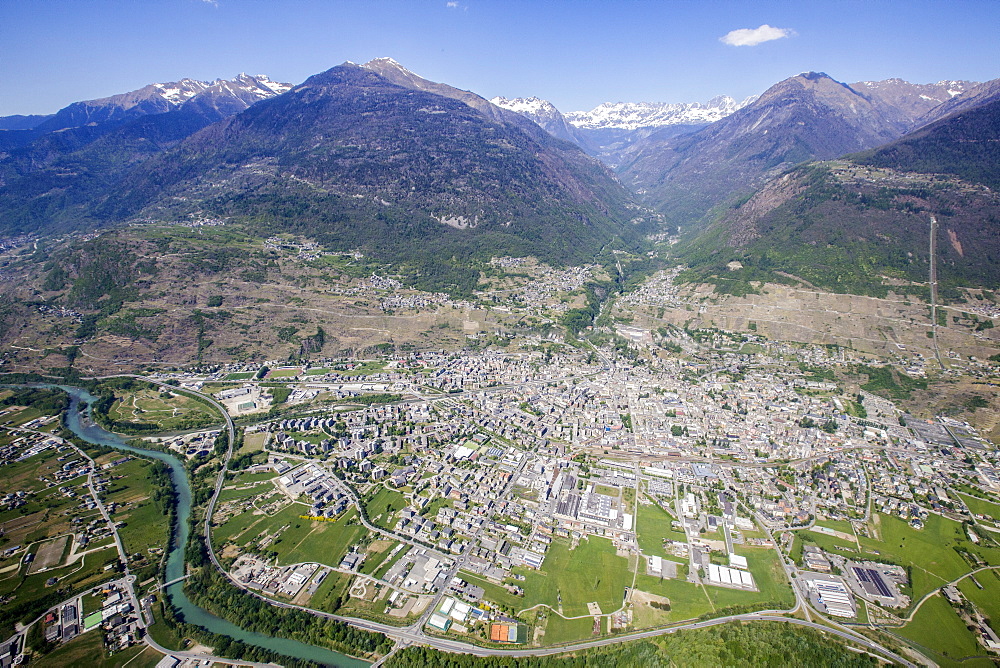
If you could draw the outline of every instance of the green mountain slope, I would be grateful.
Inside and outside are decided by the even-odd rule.
[[[855,163],[911,172],[953,174],[971,182],[983,184],[995,189],[1000,188],[1000,99],[972,109],[948,116],[888,145],[851,157]]]
[[[958,299],[962,288],[996,289],[1000,284],[1000,197],[995,189],[998,184],[1000,103],[993,103],[952,115],[884,147],[833,162],[807,164],[773,180],[740,205],[725,212],[702,235],[687,243],[682,252],[693,268],[692,278],[713,276],[723,284],[745,292],[753,280],[789,280],[788,273],[826,290],[883,296],[890,290],[928,296],[931,218],[938,221],[936,244],[939,287],[944,298]]]

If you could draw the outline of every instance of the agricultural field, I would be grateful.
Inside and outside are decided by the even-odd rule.
[[[273,369],[268,372],[265,378],[267,379],[282,378],[289,378],[296,377],[303,372],[301,368],[297,367],[295,368]]]
[[[114,389],[115,399],[107,413],[108,418],[115,423],[123,423],[129,425],[148,425],[155,426],[157,431],[167,432],[194,429],[220,423],[220,417],[213,409],[199,401],[179,393],[150,388],[125,390]]]
[[[117,549],[111,546],[79,554],[70,564],[32,575],[26,575],[23,569],[19,569],[14,576],[0,582],[0,595],[7,595],[16,590],[16,598],[0,607],[0,636],[7,637],[13,630],[14,622],[23,619],[32,619],[49,607],[67,598],[74,593],[78,593],[117,576],[117,571],[105,571],[105,566],[118,563]],[[55,585],[47,584],[52,577],[56,579]]]
[[[167,485],[169,481],[164,474],[154,477],[152,469],[157,466],[153,461],[134,457],[103,472],[106,479],[110,479],[102,499],[109,508],[114,504],[112,519],[120,524],[119,533],[133,569],[138,569],[137,574],[141,580],[155,575],[160,556],[169,542],[169,521],[163,501],[155,498],[160,484]],[[104,463],[119,457],[119,453],[112,453],[96,460],[99,467]]]
[[[326,577],[308,603],[309,607],[319,610],[334,612],[339,609],[337,604],[343,595],[346,599],[346,591],[348,586],[352,579],[352,576],[332,571]]]
[[[356,365],[351,369],[340,369],[334,368],[328,371],[337,373],[343,376],[354,376],[369,375],[382,372],[386,366],[384,361],[365,361],[361,365]]]
[[[786,579],[780,560],[776,552],[772,548],[736,546],[736,553],[747,558],[748,564],[759,592],[754,592],[711,586],[706,587],[716,610],[734,606],[755,606],[764,605],[780,609],[793,607],[795,603],[794,594]]]
[[[983,515],[990,517],[997,521],[1000,521],[1000,504],[964,494],[958,494],[972,513]]]
[[[71,535],[63,535],[34,545],[33,548],[37,548],[34,559],[27,570],[27,575],[32,575],[36,573],[50,569],[62,563],[68,555],[71,545]]]
[[[994,666],[993,662],[988,659],[978,660],[965,658],[985,655],[985,650],[967,628],[955,610],[942,595],[936,594],[924,603],[911,622],[895,632],[913,641],[920,647],[930,650],[931,657],[942,666]]]
[[[382,561],[378,568],[373,571],[372,575],[378,579],[382,579],[394,564],[398,561],[409,551],[409,547],[405,547],[399,550],[395,555]],[[365,572],[363,567],[361,571]],[[391,549],[389,551],[391,554]]]
[[[255,433],[249,433],[244,435],[243,442],[240,448],[235,454],[239,455],[261,451],[263,450],[269,434],[265,432],[257,432]]]
[[[0,468],[5,493],[23,491],[27,493],[22,506],[0,511],[0,545],[5,549],[22,547],[0,563],[0,597],[10,597],[0,609],[0,631],[8,632],[13,622],[45,609],[55,598],[67,596],[109,578],[102,568],[108,563],[117,562],[117,553],[107,540],[94,540],[84,548],[74,536],[93,524],[97,531],[104,529],[105,523],[97,510],[86,510],[80,500],[90,498],[84,475],[67,479],[77,467],[88,463],[73,449],[65,446],[59,450],[51,447],[22,462],[5,462]],[[28,564],[24,561],[29,552],[34,558]]]
[[[380,486],[374,495],[366,497],[363,501],[369,521],[373,524],[388,529],[393,524],[392,519],[395,512],[400,510],[406,506],[405,497],[399,492]]]
[[[317,562],[333,566],[337,566],[350,547],[368,535],[368,530],[357,521],[357,510],[352,508],[347,511],[335,522],[299,520],[286,532],[280,544],[276,543],[273,549],[277,552],[279,564],[289,564],[307,562]]]
[[[43,415],[42,411],[32,407],[27,407],[3,417],[2,423],[12,426],[20,426],[37,418]]]
[[[276,473],[272,471],[267,471],[260,473],[252,473],[248,471],[229,471],[228,474],[230,482],[227,486],[230,487],[250,485],[272,480],[278,477]]]
[[[137,645],[111,655],[104,649],[102,633],[98,630],[82,634],[44,656],[38,665],[67,666],[92,666],[96,668],[118,668],[127,664],[131,668],[153,668],[164,656],[142,644]]]
[[[60,451],[51,448],[22,461],[5,461],[0,470],[3,476],[5,493],[23,490],[29,492],[35,492],[49,486],[50,483],[39,479],[43,477],[52,480],[55,473],[62,469],[65,464],[71,461],[78,461],[82,459],[75,451],[67,447]],[[64,455],[69,456],[62,461],[57,460]]]
[[[214,520],[218,523],[212,533],[214,541],[220,546],[227,541],[243,544],[251,538],[262,534],[264,527],[269,526],[272,518],[280,514],[282,510],[294,509],[292,516],[297,517],[308,509],[301,504],[290,504],[285,496],[273,488],[268,492],[266,487],[262,486],[258,496],[238,498],[240,505],[234,516],[225,521]]]
[[[64,448],[60,451],[51,448],[31,459],[3,468],[33,492],[23,506],[0,515],[6,546],[24,545],[26,549],[0,564],[0,595],[14,595],[4,610],[18,617],[38,611],[76,592],[85,590],[116,575],[116,570],[106,571],[104,566],[118,564],[118,553],[98,509],[86,510],[81,501],[90,498],[85,475],[53,483],[51,476],[64,467],[77,465],[83,461],[74,449]],[[102,496],[106,504],[114,504],[113,519],[121,524],[119,531],[136,575],[141,579],[155,574],[160,554],[168,539],[168,518],[153,497],[159,479],[151,470],[152,462],[137,457],[100,472],[107,486]],[[121,455],[110,454],[97,459],[97,467]],[[22,564],[25,552],[31,552],[35,558],[29,565]],[[81,545],[79,535],[87,535],[91,540],[86,546]],[[46,487],[38,487],[38,476],[44,477]],[[11,620],[4,616],[0,627],[9,624]]]
[[[970,578],[966,578],[960,582],[958,586],[961,592],[986,616],[991,620],[995,631],[997,625],[1000,625],[1000,571],[996,570],[979,572],[974,576],[975,582]]]
[[[2,544],[8,548],[41,540],[70,532],[74,517],[87,521],[100,516],[97,510],[87,511],[81,506],[80,498],[89,495],[85,477],[81,476],[70,481],[61,481],[55,486],[43,488],[36,484],[11,483],[9,488],[5,479],[4,492],[23,490],[32,492],[22,507],[0,511],[0,529],[4,532]],[[34,470],[43,470],[49,467],[48,462],[38,462],[42,464]],[[0,474],[5,476],[11,467],[2,467]],[[51,461],[56,462],[56,451],[51,451]],[[58,487],[66,487],[67,493],[60,492]]]
[[[548,610],[544,634],[542,638],[542,644],[551,645],[586,639],[593,637],[594,618],[590,617],[566,620]],[[602,630],[605,625],[602,621]]]
[[[627,558],[618,556],[610,540],[598,537],[589,537],[571,549],[568,540],[558,540],[553,542],[539,571],[527,571],[522,585],[525,593],[520,607],[527,608],[539,603],[544,603],[556,609],[560,608],[559,599],[561,594],[563,614],[568,617],[588,614],[588,602],[597,602],[604,613],[610,613],[621,607],[626,587],[631,585],[631,575]]]
[[[539,572],[517,567],[514,572],[525,576],[525,580],[514,583],[524,588],[524,597],[512,594],[502,587],[463,571],[460,577],[484,589],[486,599],[505,607],[514,613],[543,604],[559,609],[559,594],[562,598],[562,614],[569,617],[589,614],[587,603],[597,602],[605,614],[618,610],[622,605],[625,587],[630,586],[632,577],[627,558],[617,556],[610,540],[597,537],[590,537],[571,550],[568,540],[554,541]],[[546,633],[546,642],[551,640]]]
[[[825,534],[812,531],[795,531],[795,544],[792,550],[791,556],[795,559],[801,559],[801,547],[802,543],[809,543],[836,554],[852,557],[857,557],[859,553],[857,544],[853,541],[849,541],[836,537]]]
[[[397,541],[381,539],[376,539],[367,547],[367,555],[359,570],[362,573],[371,575],[380,570],[383,563],[390,555],[395,546],[400,545]]]
[[[636,590],[669,600],[671,611],[652,611],[635,620],[638,627],[645,620],[648,626],[691,619],[712,611],[714,607],[707,590],[708,588],[679,579],[662,579],[646,575],[641,573],[636,580]]]
[[[851,522],[844,520],[816,520],[815,525],[841,532],[853,536],[854,532]]]
[[[309,562],[316,562],[336,567],[350,546],[359,542],[368,535],[368,530],[357,522],[357,510],[352,508],[347,511],[336,521],[314,521],[301,517],[309,511],[307,506],[293,502],[270,516],[264,514],[240,513],[213,531],[213,540],[220,546],[228,542],[235,544],[240,550],[275,558],[280,565]]]
[[[170,626],[165,622],[162,607],[166,604],[163,600],[165,594],[158,592],[151,606],[154,622],[148,629],[149,636],[162,647],[175,650],[183,650],[188,648],[192,641],[180,635],[176,627]]]
[[[502,587],[468,572],[462,571],[459,575],[462,579],[475,585],[483,588],[485,592],[484,598],[498,604],[515,613],[525,608],[533,605],[538,602],[526,602],[528,597],[522,597],[512,594]],[[523,569],[517,568],[514,573],[523,574]],[[524,583],[517,582],[519,585]]]
[[[225,502],[240,499],[245,499],[271,492],[275,489],[271,479],[275,476],[267,474],[262,474],[266,476],[264,480],[251,481],[247,481],[241,478],[237,484],[231,485],[224,487],[219,496],[219,502]]]
[[[686,542],[686,537],[684,533],[671,528],[671,522],[676,518],[656,504],[644,504],[640,502],[638,509],[636,528],[638,542],[641,550],[648,555],[664,556],[663,541],[668,540]]]

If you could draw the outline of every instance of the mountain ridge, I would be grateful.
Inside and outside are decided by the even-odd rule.
[[[589,111],[572,111],[564,114],[568,122],[578,128],[591,130],[610,129],[634,130],[679,125],[708,124],[722,119],[753,102],[758,96],[751,96],[739,102],[728,95],[719,95],[703,103],[618,102],[614,103],[606,102]]]

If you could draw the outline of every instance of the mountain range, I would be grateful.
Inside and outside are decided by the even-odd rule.
[[[98,227],[139,218],[185,219],[190,216],[218,216],[250,221],[262,232],[297,231],[342,249],[358,249],[415,265],[417,273],[443,272],[439,257],[470,257],[482,252],[538,256],[554,262],[587,262],[608,244],[636,244],[648,227],[635,200],[606,167],[570,143],[556,139],[520,115],[501,109],[476,95],[417,77],[387,58],[360,65],[347,63],[316,75],[280,94],[272,89],[264,100],[243,99],[246,89],[229,82],[208,87],[146,87],[139,93],[99,104],[73,105],[63,116],[105,119],[82,127],[92,131],[70,144],[59,132],[43,133],[25,147],[8,153],[0,163],[0,217],[5,233],[52,232]]]
[[[690,262],[717,269],[723,258],[737,255],[748,269],[775,266],[777,249],[799,258],[798,271],[816,258],[798,247],[841,244],[843,236],[817,232],[813,205],[833,208],[860,228],[888,211],[877,193],[888,188],[906,213],[991,208],[984,190],[973,205],[954,180],[996,188],[993,128],[1000,84],[960,81],[914,84],[899,79],[842,83],[823,73],[806,72],[778,82],[759,96],[739,101],[723,95],[704,103],[605,103],[588,112],[563,113],[540,98],[492,99],[419,77],[391,59],[380,58],[361,65],[344,63],[292,87],[260,75],[208,82],[185,79],[69,106],[50,116],[0,118],[0,224],[4,233],[64,233],[138,220],[217,216],[246,221],[262,232],[294,231],[343,249],[362,248],[381,256],[411,262],[417,274],[441,271],[439,258],[531,253],[552,262],[580,261],[612,246],[640,248],[643,235],[685,230]],[[950,175],[944,200],[917,196],[918,204],[895,191],[900,171]],[[895,253],[905,225],[897,220],[884,246]],[[875,187],[866,180],[869,169],[886,170],[887,185]],[[916,277],[922,270],[911,262],[903,268],[896,255],[896,276]],[[985,231],[974,237],[984,260],[993,249]],[[844,283],[813,274],[816,283],[836,289],[857,289]],[[962,270],[954,279],[975,282],[990,273]],[[835,166],[817,164],[852,154]],[[870,241],[843,242],[859,249]]]
[[[811,159],[827,159],[890,141],[932,118],[935,109],[952,105],[976,84],[968,81],[944,81],[933,84],[912,84],[899,79],[843,84],[822,73],[804,73],[777,83],[761,95],[738,101],[723,95],[704,104],[604,103],[590,112],[570,112],[563,116],[545,101],[495,99],[497,103],[527,116],[560,137],[576,141],[584,149],[613,166],[622,179],[671,222],[685,226],[705,217],[714,206],[742,197],[792,165]],[[573,128],[568,132],[558,131],[564,122]]]
[[[265,75],[241,74],[231,80],[218,79],[211,82],[195,80],[186,78],[176,82],[154,83],[133,91],[102,98],[72,103],[52,115],[0,117],[0,148],[13,148],[24,146],[47,133],[70,130],[85,127],[101,127],[106,130],[116,125],[145,116],[180,110],[191,111],[198,109],[208,117],[217,116],[216,120],[244,109],[256,102],[286,92],[292,85],[272,81]]]

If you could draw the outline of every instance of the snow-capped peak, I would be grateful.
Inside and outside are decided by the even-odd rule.
[[[598,129],[611,128],[633,130],[644,128],[684,124],[702,124],[715,122],[729,115],[756,100],[758,96],[752,96],[740,102],[728,96],[718,96],[704,103],[610,102],[603,103],[590,111],[581,111],[569,112],[565,114],[567,121],[578,128],[587,129]]]
[[[390,57],[379,57],[373,59],[364,65],[372,65],[377,64],[394,66],[401,69],[405,69],[399,62]]]
[[[249,94],[249,100],[260,100],[284,93],[291,88],[291,84],[276,82],[265,75],[251,75],[241,73],[232,79],[217,79],[211,82],[202,81],[185,78],[177,82],[156,83],[146,88],[153,94],[161,98],[172,106],[179,106],[198,95],[204,93],[222,93],[246,99]]]
[[[172,105],[179,105],[208,88],[211,84],[201,81],[186,78],[177,82],[161,83],[152,84],[156,90],[158,95]]]
[[[263,92],[269,92],[275,95],[278,95],[288,91],[292,86],[291,84],[273,81],[266,74],[249,75],[245,73],[241,73],[229,83],[236,83],[246,87],[258,88]],[[215,83],[221,83],[224,80],[220,80]]]
[[[499,107],[522,114],[530,116],[538,115],[539,116],[550,115],[554,113],[558,113],[556,108],[550,102],[536,97],[508,99],[504,97],[499,96],[491,99],[490,102]]]

